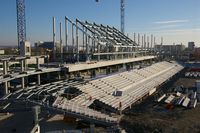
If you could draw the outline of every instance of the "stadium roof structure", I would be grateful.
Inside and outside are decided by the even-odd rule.
[[[87,21],[83,22],[82,22],[77,19],[76,21],[81,25],[91,32],[93,37],[96,38],[100,39],[102,43],[99,44],[106,44],[106,43],[110,45],[117,46],[115,47],[119,46],[123,46],[121,47],[125,46],[127,47],[127,46],[131,47],[129,46],[138,46],[138,44],[114,27],[106,26],[102,24],[91,23]]]

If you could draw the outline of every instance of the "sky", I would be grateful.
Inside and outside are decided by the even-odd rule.
[[[190,41],[194,41],[198,47],[200,44],[200,0],[125,0],[125,33],[130,35],[128,36],[133,39],[133,33],[148,34],[146,35],[154,34],[156,37],[156,42],[159,44],[162,36],[165,44],[171,44],[175,43],[178,44],[182,43],[186,45]],[[98,4],[95,1],[97,0],[26,0],[26,14],[27,40],[31,41],[32,44],[37,41],[52,41],[52,17],[55,16],[57,25],[57,33],[59,33],[58,28],[59,22],[64,22],[64,17],[67,16],[74,21],[77,18],[83,21],[95,22],[98,24],[103,24],[113,26],[120,29],[120,0],[99,0]],[[1,0],[0,5],[0,45],[17,45],[16,6],[16,0]]]

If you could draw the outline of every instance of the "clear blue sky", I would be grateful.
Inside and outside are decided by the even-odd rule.
[[[189,41],[194,41],[200,45],[200,0],[125,0],[125,31],[132,37],[134,32],[137,32],[150,34],[152,33],[159,37],[164,36],[164,42],[168,44],[177,43],[183,42],[185,44]],[[98,3],[95,2],[95,0],[26,0],[26,10],[27,32],[27,39],[33,43],[40,40],[43,41],[48,41],[52,40],[52,16],[56,16],[57,24],[61,21],[64,22],[64,16],[68,16],[70,18],[74,20],[77,18],[84,21],[87,20],[91,22],[101,23],[110,25],[119,28],[120,26],[120,0],[102,0]],[[0,45],[17,45],[16,20],[16,0],[1,0],[0,7]],[[161,40],[157,40],[158,43]]]

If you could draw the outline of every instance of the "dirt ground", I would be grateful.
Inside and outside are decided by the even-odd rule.
[[[33,114],[31,111],[28,111],[24,112],[19,112],[7,114],[0,114],[1,121],[0,122],[0,133],[29,133],[34,126],[33,121]],[[67,123],[66,124],[63,120],[63,115],[54,115],[47,118],[44,114],[40,117],[40,119],[41,133],[60,130],[74,130],[76,127],[77,126]]]
[[[165,103],[159,104],[154,101],[155,99],[155,95],[152,95],[144,100],[143,102],[137,105],[133,106],[133,108],[129,110],[126,111],[120,123],[121,127],[125,129],[127,133],[200,133],[200,104],[198,103],[195,109],[186,109],[182,107],[177,107],[177,106],[172,109],[169,110],[164,107],[167,105],[163,104]],[[196,79],[192,79],[180,78],[174,83],[170,85],[171,87],[176,86],[182,85],[188,88],[193,87]]]
[[[55,132],[59,133],[63,132],[72,133],[77,133],[81,132],[88,133],[90,132],[89,125],[86,124],[88,123],[76,122],[71,122],[71,119],[69,118],[64,119],[64,116],[59,114],[53,115],[48,115],[46,111],[44,110],[40,113],[39,118],[39,123],[41,131],[41,133],[47,133],[45,132],[51,133],[55,133]],[[10,113],[0,113],[0,133],[30,133],[31,129],[34,127],[33,120],[34,119],[33,112],[31,111],[18,111],[20,112]],[[107,133],[107,129],[103,127],[95,125],[95,132],[98,133]]]
[[[183,85],[184,87],[189,88],[196,86],[195,85],[196,80],[200,80],[199,79],[189,78],[181,78],[177,80],[178,81],[174,83],[173,86],[179,86]]]

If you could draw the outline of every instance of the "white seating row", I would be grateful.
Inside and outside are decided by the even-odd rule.
[[[54,107],[68,111],[74,113],[78,115],[82,115],[89,118],[100,120],[108,122],[117,122],[117,118],[114,118],[106,114],[104,114],[100,112],[96,111],[85,106],[80,105],[75,102],[71,101],[68,101],[68,100],[64,98],[59,96],[58,98],[57,96],[57,98],[53,104],[53,108]]]
[[[89,82],[89,84],[77,87],[83,92],[88,94],[102,102],[114,108],[119,109],[124,109],[143,97],[145,95],[149,94],[150,91],[158,86],[174,75],[182,69],[183,69],[183,67],[175,63],[163,62],[159,62],[148,67],[136,70],[128,71],[113,75],[107,77],[94,80]],[[122,95],[123,96],[116,97],[118,96],[113,96],[112,93],[117,90],[118,91],[123,90]],[[123,88],[128,88],[126,89]]]
[[[89,106],[93,103],[94,99],[90,99],[90,95],[86,94],[87,93],[83,93],[74,98],[69,101],[74,102],[80,105],[88,107]]]

